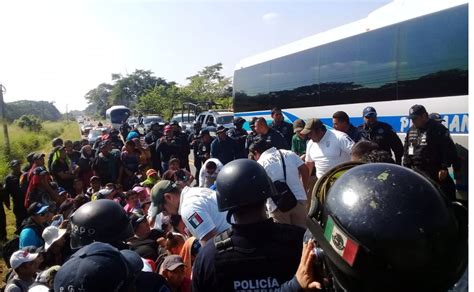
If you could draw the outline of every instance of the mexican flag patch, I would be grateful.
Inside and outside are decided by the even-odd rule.
[[[188,218],[188,222],[190,223],[192,227],[196,229],[203,221],[203,220],[196,211],[195,213]]]
[[[334,222],[331,216],[328,216],[328,220],[327,220],[324,232],[324,236],[336,252],[351,266],[352,266],[355,260],[356,256],[358,252],[359,245],[348,237]]]

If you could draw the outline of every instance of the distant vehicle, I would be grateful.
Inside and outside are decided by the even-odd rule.
[[[233,82],[233,103],[235,115],[249,120],[254,117],[270,118],[272,106],[281,108],[286,120],[292,122],[297,119],[318,118],[324,123],[332,127],[332,114],[337,111],[345,111],[350,117],[353,125],[363,124],[362,111],[367,106],[373,106],[377,111],[379,120],[389,124],[403,138],[412,123],[407,114],[413,104],[425,104],[427,111],[440,113],[455,142],[468,149],[468,103],[469,9],[467,0],[451,1],[394,1],[369,14],[366,18],[303,39],[242,60],[235,67]]]
[[[233,125],[234,113],[229,111],[208,110],[199,114],[196,120],[200,122],[201,122],[203,128],[210,128],[210,130],[219,126],[223,126],[229,129],[236,127]]]
[[[157,115],[152,115],[154,116],[149,115],[151,116],[147,116],[143,117],[143,118],[142,122],[145,128],[145,131],[149,131],[150,129],[152,124],[156,122],[161,123],[165,122],[164,121],[162,117]]]
[[[81,134],[84,135],[88,135],[89,131],[94,127],[93,125],[89,123],[86,123],[81,126]]]
[[[105,128],[94,128],[90,130],[88,134],[87,139],[90,145],[93,145],[97,139],[101,136],[103,131],[109,129],[104,127]]]
[[[138,118],[134,117],[129,117],[128,122],[129,126],[133,129],[134,128],[138,125]]]
[[[131,112],[129,108],[125,106],[121,105],[116,105],[106,110],[106,118],[107,122],[111,127],[115,129],[119,129],[123,122],[127,120],[128,120],[129,117]]]
[[[192,129],[194,121],[195,121],[195,115],[191,114],[183,113],[185,114],[179,114],[172,117],[170,121],[171,123],[174,122],[178,122],[183,131],[188,131]]]

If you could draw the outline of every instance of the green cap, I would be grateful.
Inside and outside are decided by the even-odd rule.
[[[158,214],[163,211],[164,195],[167,193],[180,191],[179,190],[177,186],[174,182],[167,180],[163,180],[154,185],[151,191],[151,199],[152,203],[150,209],[151,207],[151,217],[155,217]]]

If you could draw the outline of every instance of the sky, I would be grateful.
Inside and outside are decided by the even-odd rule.
[[[126,75],[137,69],[151,70],[158,77],[184,85],[187,77],[193,75],[206,66],[222,62],[224,76],[232,76],[234,67],[241,59],[365,17],[372,11],[390,2],[386,0],[306,0],[302,1],[268,0],[240,1],[236,0],[192,1],[127,0],[67,1],[19,1],[0,0],[2,9],[0,20],[0,82],[6,89],[4,96],[5,102],[25,99],[30,100],[44,100],[53,102],[60,111],[84,109],[87,105],[84,95],[102,82],[112,83],[111,73]]]

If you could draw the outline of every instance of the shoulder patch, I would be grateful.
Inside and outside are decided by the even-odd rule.
[[[187,219],[189,223],[190,223],[192,227],[196,229],[201,223],[202,225],[203,220],[200,215],[196,212],[195,212]]]

